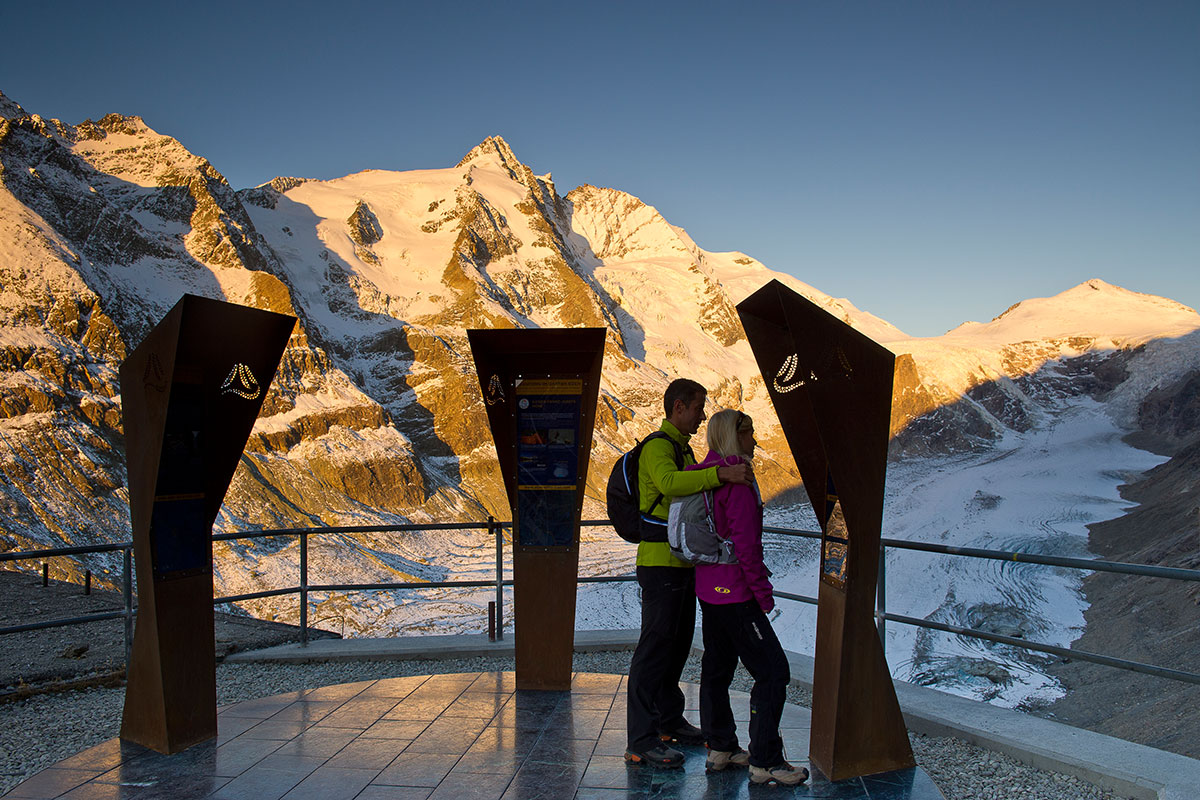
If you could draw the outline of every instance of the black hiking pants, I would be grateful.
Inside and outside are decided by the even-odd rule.
[[[787,659],[769,621],[756,602],[752,600],[730,604],[713,604],[701,601],[703,642],[704,648],[700,694],[701,727],[712,750],[735,751],[739,745],[729,694],[729,689],[739,658],[754,679],[750,700],[749,746],[750,764],[761,767],[773,767],[784,761],[783,745],[779,730],[790,674]]]
[[[659,744],[659,731],[676,729],[684,720],[684,696],[679,686],[682,671],[690,652],[695,626],[696,605],[694,568],[638,566],[635,571],[642,593],[642,612],[640,637],[629,667],[627,725],[628,746],[632,750],[649,749]]]

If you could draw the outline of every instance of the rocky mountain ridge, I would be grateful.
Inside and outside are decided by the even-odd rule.
[[[1149,306],[1123,289],[1096,282],[930,340],[916,340],[842,299],[832,298],[741,253],[709,253],[645,202],[618,190],[584,185],[560,196],[550,175],[536,175],[499,136],[486,139],[452,168],[399,173],[373,170],[329,181],[283,178],[236,192],[213,165],[134,117],[111,115],[74,126],[29,114],[0,94],[0,442],[0,540],[13,549],[125,540],[129,537],[117,369],[123,357],[186,291],[296,315],[299,320],[217,524],[223,529],[483,518],[508,516],[465,333],[470,327],[589,326],[608,331],[586,516],[604,516],[598,501],[612,460],[659,423],[661,390],[675,375],[689,375],[710,387],[710,407],[741,407],[758,420],[764,493],[776,499],[797,498],[798,479],[735,311],[736,302],[776,278],[897,352],[892,454],[895,459],[987,448],[1010,432],[1039,424],[1063,397],[1086,395],[1111,406],[1131,431],[1146,414],[1178,440],[1188,434],[1186,388],[1200,366],[1200,315],[1156,297],[1151,317],[1130,328],[1078,332],[1080,317],[1094,315],[1071,292],[1097,295],[1136,316]],[[422,573],[422,544],[367,540],[355,542],[362,569]],[[1059,327],[1016,325],[1030,309],[1058,308]],[[263,547],[218,548],[229,563],[269,556]]]

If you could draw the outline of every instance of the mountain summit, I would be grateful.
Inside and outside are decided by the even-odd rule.
[[[133,117],[115,115],[71,125],[30,115],[0,94],[0,353],[2,357],[0,537],[18,548],[122,540],[129,536],[117,368],[126,354],[185,292],[296,314],[300,319],[217,523],[222,529],[508,517],[465,331],[473,327],[601,327],[608,332],[588,491],[594,516],[613,458],[660,424],[662,390],[677,375],[691,376],[709,388],[710,407],[741,407],[756,418],[764,495],[795,498],[799,480],[735,311],[735,303],[775,278],[898,353],[892,445],[896,457],[983,449],[1053,413],[1054,398],[1082,392],[1111,404],[1132,427],[1143,399],[1195,370],[1199,316],[1178,304],[1093,281],[1049,299],[1025,301],[986,325],[967,324],[938,339],[910,339],[890,324],[738,252],[709,253],[643,201],[617,189],[582,186],[560,196],[549,174],[536,174],[500,136],[488,137],[451,168],[403,172],[371,170],[331,180],[283,179],[235,192],[214,165]],[[387,547],[415,575],[424,555],[392,542]],[[362,569],[383,568],[364,544]]]
[[[1072,336],[1111,337],[1128,340],[1186,334],[1195,329],[1196,311],[1184,305],[1162,297],[1134,292],[1098,279],[1092,279],[1050,298],[1029,299],[1015,304],[987,324],[966,323],[948,333],[952,337],[1013,341]]]

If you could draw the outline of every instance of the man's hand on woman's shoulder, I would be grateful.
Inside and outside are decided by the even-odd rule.
[[[751,485],[753,476],[752,466],[747,463],[743,462],[735,465],[718,466],[717,471],[717,477],[723,484],[730,483],[744,485]]]

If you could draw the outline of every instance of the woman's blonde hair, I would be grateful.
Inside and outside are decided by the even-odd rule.
[[[711,450],[722,456],[753,456],[742,452],[738,437],[739,432],[751,430],[753,426],[753,420],[743,412],[733,409],[724,409],[713,414],[708,420],[706,437],[708,446]]]

